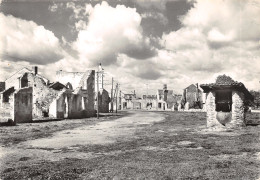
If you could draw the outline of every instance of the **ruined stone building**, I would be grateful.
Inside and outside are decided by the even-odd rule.
[[[122,100],[123,109],[135,109],[135,107],[139,107],[140,105],[141,104],[137,101],[136,94],[134,93],[130,94],[124,94]]]
[[[36,66],[33,71],[27,68],[22,69],[11,76],[4,82],[5,88],[0,94],[0,122],[12,121],[13,123],[28,122],[35,120],[51,119],[74,118],[79,118],[92,116],[95,114],[94,105],[94,85],[95,71],[90,71],[80,74],[76,72],[77,78],[70,73],[59,71],[56,78],[63,82],[50,83],[46,78],[38,74],[38,69]]]
[[[155,110],[156,110],[157,106],[157,95],[143,95],[143,97],[141,101],[141,103],[142,109]]]
[[[88,70],[85,72],[73,72],[57,71],[56,74],[56,81],[66,86],[68,90],[64,94],[63,96],[66,108],[67,108],[67,117],[70,118],[77,118],[90,117],[95,115],[94,102],[95,104],[95,71],[93,70]]]
[[[226,127],[224,128],[233,128],[242,127],[246,125],[245,116],[245,110],[247,105],[249,101],[253,100],[253,97],[245,87],[243,83],[235,81],[227,75],[221,75],[223,76],[218,76],[215,83],[205,84],[200,85],[206,94],[206,101],[207,123],[207,127],[215,129]]]
[[[38,68],[34,66],[34,71],[27,68],[23,68],[5,80],[4,85],[5,83],[5,88],[0,94],[0,105],[1,121],[13,121],[13,123],[20,122],[29,122],[33,120],[31,119],[38,118],[39,114],[43,115],[45,110],[45,106],[42,106],[42,108],[39,108],[38,104],[44,102],[45,105],[49,101],[43,101],[44,93],[46,93],[47,79],[38,74]],[[52,97],[54,92],[50,92],[50,97]]]
[[[202,109],[203,107],[203,93],[201,89],[199,88],[198,84],[191,84],[183,90],[182,101],[182,108],[186,109],[187,110],[192,108],[193,109]]]
[[[157,99],[158,103],[157,108],[159,110],[174,110],[174,106],[173,95],[174,95],[173,90],[168,90],[167,88],[167,84],[164,84],[163,89],[158,89],[157,92]]]
[[[181,95],[174,94],[173,90],[169,90],[167,89],[167,85],[164,85],[163,89],[158,89],[156,95],[143,95],[143,97],[142,98],[138,98],[137,99],[136,94],[125,94],[122,100],[123,108],[124,109],[135,109],[154,110],[177,110],[178,104],[179,104],[181,99]]]

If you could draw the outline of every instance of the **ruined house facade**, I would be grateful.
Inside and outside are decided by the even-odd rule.
[[[80,75],[77,72],[75,77],[73,73],[61,72],[57,72],[57,80],[63,81],[50,84],[47,79],[38,74],[38,68],[34,68],[34,72],[26,68],[23,68],[5,81],[5,89],[0,94],[0,116],[1,114],[0,122],[12,121],[13,124],[23,122],[31,122],[35,120],[51,119],[74,118],[80,118],[93,116],[95,115],[94,104],[94,87],[95,71],[88,71]]]
[[[186,110],[193,109],[202,109],[203,107],[203,93],[201,89],[199,88],[198,84],[191,84],[183,90],[182,101],[182,108]]]
[[[66,86],[68,90],[60,97],[60,101],[64,101],[64,104],[66,111],[65,115],[69,118],[77,118],[90,117],[95,115],[94,102],[95,104],[95,71],[93,70],[89,70],[85,72],[73,72],[57,71],[56,74],[56,81],[60,82]]]
[[[125,109],[135,109],[136,105],[135,106],[133,105],[136,104],[138,104],[139,107],[139,101],[138,103],[137,101],[136,94],[134,93],[132,94],[124,94],[123,98],[122,99],[122,108]]]
[[[181,98],[181,95],[175,94],[174,94],[173,90],[169,90],[168,91],[167,86],[166,83],[163,87],[163,89],[158,89],[156,95],[143,95],[143,97],[142,98],[138,98],[137,99],[136,94],[125,94],[122,100],[123,109],[136,109],[153,110],[157,110],[161,111],[168,110],[168,111],[177,110],[177,107],[180,102]]]
[[[202,84],[201,87],[206,94],[206,104],[207,120],[207,127],[215,129],[226,127],[224,128],[233,128],[242,127],[246,125],[245,116],[245,111],[247,104],[247,102],[252,100],[253,98],[249,91],[245,87],[243,83],[235,81],[227,75],[221,75],[223,76],[218,76],[215,83],[207,84]]]
[[[173,97],[174,95],[173,90],[168,90],[167,88],[167,84],[164,84],[163,87],[163,89],[158,89],[157,92],[157,110],[174,110],[174,104],[175,104],[173,100],[174,100]]]

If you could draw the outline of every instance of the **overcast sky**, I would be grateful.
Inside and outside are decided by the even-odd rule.
[[[180,93],[182,89],[193,83],[200,83],[214,82],[218,74],[229,74],[233,79],[244,83],[248,89],[260,90],[260,0],[115,0],[109,1],[89,0],[2,0],[0,7],[0,80],[2,81],[10,75],[23,67],[39,66],[40,73],[53,81],[55,80],[55,71],[62,69],[66,71],[78,71],[82,72],[88,69],[97,69],[98,64],[102,63],[103,67],[107,73],[107,81],[113,76],[121,85],[122,90],[126,93],[135,90],[140,93],[146,93],[147,89],[150,94],[154,94],[156,89],[162,88],[163,84],[167,84],[169,89],[173,89],[176,93]]]

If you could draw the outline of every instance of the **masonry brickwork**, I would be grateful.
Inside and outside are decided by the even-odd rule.
[[[209,92],[208,94],[207,92],[206,104],[207,120],[207,127],[214,128],[219,128],[224,125],[222,125],[220,124],[216,118],[217,114],[216,110],[215,97],[216,96],[215,92]]]
[[[238,91],[233,91],[232,94],[232,116],[231,121],[228,125],[227,123],[227,127],[241,127],[245,126],[245,108],[244,104],[245,98],[243,93]]]
[[[224,128],[225,129],[234,129],[243,127],[246,125],[245,116],[245,102],[250,102],[253,98],[249,91],[245,87],[243,83],[235,81],[230,77],[225,75],[217,76],[216,83],[202,84],[201,87],[206,94],[206,101],[205,106],[206,104],[207,120],[207,127],[214,129],[220,129]]]

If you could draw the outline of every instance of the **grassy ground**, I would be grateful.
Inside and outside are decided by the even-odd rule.
[[[104,145],[98,145],[78,146],[77,150],[81,153],[94,153],[97,157],[81,159],[68,158],[58,161],[42,161],[34,164],[30,163],[12,168],[5,168],[1,174],[2,179],[107,179],[207,179],[256,179],[260,177],[259,173],[260,165],[260,145],[259,126],[248,126],[244,130],[228,132],[209,132],[205,130],[206,118],[206,113],[164,112],[158,112],[166,116],[165,120],[152,125],[144,126],[143,129],[138,129],[133,137],[123,138],[119,139],[116,143]],[[248,119],[254,120],[259,120],[259,114],[249,114]],[[5,144],[6,140],[2,140],[3,135],[1,135],[1,143]],[[65,122],[64,126],[70,126],[70,122]],[[59,153],[65,153],[69,149],[64,149]],[[11,141],[17,142],[14,137],[18,138],[14,135]],[[45,129],[38,134],[45,134]],[[19,161],[30,161],[25,158]],[[17,131],[21,131],[18,127]],[[34,131],[31,128],[30,132]],[[36,128],[35,131],[40,130]]]
[[[125,111],[120,111],[122,112],[115,114],[117,113],[100,114],[100,120],[95,117],[83,119],[68,119],[56,121],[40,121],[33,123],[24,123],[18,124],[15,126],[0,126],[0,145],[2,146],[6,146],[8,147],[21,142],[29,140],[52,136],[53,133],[58,131],[70,129],[75,128],[86,125],[92,125],[97,123],[97,122],[113,120],[127,115],[128,113]]]

